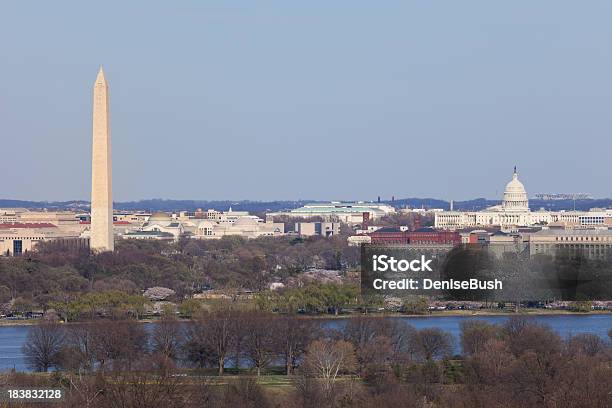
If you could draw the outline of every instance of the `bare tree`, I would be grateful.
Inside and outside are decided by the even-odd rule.
[[[480,385],[484,384],[488,385],[497,384],[504,381],[507,376],[508,368],[512,366],[515,362],[515,357],[511,354],[507,344],[501,340],[497,339],[490,339],[483,344],[478,346],[477,351],[473,352],[466,358],[464,371],[466,380],[469,384]]]
[[[452,350],[452,338],[449,334],[438,328],[425,328],[412,333],[411,340],[412,346],[418,355],[422,358],[427,361],[438,358],[444,358],[450,355]]]
[[[160,321],[156,323],[151,336],[151,347],[153,352],[162,356],[164,360],[174,360],[178,358],[182,346],[183,336],[180,324],[176,318],[172,316],[164,316]]]
[[[98,407],[104,391],[104,388],[99,376],[85,375],[80,371],[76,373],[67,373],[64,378],[69,384],[69,392],[67,396],[67,400],[64,402],[65,406],[84,408],[93,408]]]
[[[375,317],[370,317],[360,316],[348,320],[346,325],[342,331],[342,338],[354,345],[358,367],[358,371],[363,374],[366,368],[373,366],[381,367],[385,365],[387,361],[391,356],[393,349],[391,342],[392,332],[391,322],[386,319],[382,319]]]
[[[463,352],[467,355],[471,355],[479,352],[489,340],[500,337],[501,333],[500,327],[483,321],[473,320],[468,320],[460,324],[461,330],[460,339]]]
[[[552,394],[546,399],[560,408],[588,407],[591,408],[607,408],[612,406],[612,378],[610,364],[610,360],[599,355],[592,357],[583,354],[579,354],[562,366],[558,373],[553,378],[554,384],[548,391]]]
[[[568,346],[569,352],[573,354],[582,353],[588,356],[592,357],[604,352],[608,347],[604,340],[600,336],[590,333],[583,333],[572,336],[568,342]]]
[[[26,357],[26,361],[31,368],[36,371],[46,372],[51,368],[59,364],[61,352],[64,345],[65,334],[63,328],[56,323],[48,322],[42,322],[34,326],[30,327],[25,344],[23,345],[22,350]]]
[[[115,370],[119,369],[130,368],[132,362],[138,359],[146,351],[147,345],[147,334],[144,329],[142,324],[131,320],[125,321],[97,321],[90,324],[92,350],[96,360],[99,364],[101,370],[105,370],[111,364],[110,368]]]
[[[327,394],[330,394],[339,375],[345,373],[352,373],[357,368],[357,364],[354,347],[351,343],[341,340],[337,341],[329,340],[315,340],[308,346],[303,367],[304,372],[307,376],[320,379]]]
[[[271,329],[274,336],[275,346],[279,353],[284,357],[286,373],[288,375],[292,375],[300,360],[304,354],[308,345],[312,339],[316,338],[320,330],[319,323],[310,319],[301,318],[294,315],[284,315],[277,319],[273,328]]]
[[[138,408],[173,407],[179,408],[187,406],[187,401],[192,397],[180,383],[180,377],[175,376],[171,370],[155,371],[155,362],[145,358],[135,364],[136,370],[114,372],[104,378],[103,407],[116,408],[125,408],[129,407]]]
[[[414,327],[399,319],[390,319],[390,330],[389,335],[391,340],[392,350],[392,358],[394,365],[405,363],[414,359],[416,352],[411,341],[416,331]]]
[[[258,376],[261,375],[261,370],[267,366],[275,357],[275,351],[274,334],[276,319],[275,315],[259,312],[250,312],[241,314],[239,326],[240,330],[243,334],[241,337],[242,354],[250,361],[255,368]]]
[[[200,313],[188,328],[186,336],[185,349],[189,360],[194,362],[201,366],[211,362],[218,367],[218,371],[219,375],[223,375],[228,357],[235,351],[237,343],[238,331],[238,313],[227,306],[213,312],[204,312]]]
[[[502,329],[503,334],[511,351],[516,357],[530,351],[540,354],[560,353],[562,349],[562,341],[558,334],[549,327],[539,324],[533,319],[522,316],[512,316],[504,325]]]
[[[270,405],[262,388],[254,378],[242,378],[236,381],[233,381],[227,384],[223,392],[222,406],[231,407],[258,408],[266,408]]]
[[[80,323],[76,324],[67,325],[66,329],[66,345],[62,351],[61,362],[62,367],[74,370],[90,370],[93,368],[95,359],[92,336],[91,323]]]

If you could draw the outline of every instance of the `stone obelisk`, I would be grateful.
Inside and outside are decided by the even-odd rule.
[[[114,251],[113,220],[111,140],[109,110],[109,97],[108,86],[102,68],[100,68],[94,85],[93,100],[93,120],[92,177],[90,246],[93,252]]]

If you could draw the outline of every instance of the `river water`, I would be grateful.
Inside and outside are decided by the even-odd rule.
[[[600,314],[596,315],[551,315],[534,317],[538,322],[549,326],[564,338],[580,333],[593,333],[607,340],[607,331],[612,328],[612,314]],[[0,371],[4,371],[14,369],[18,371],[29,371],[22,352],[22,346],[25,342],[29,326],[0,326]],[[418,329],[434,327],[439,328],[451,334],[454,340],[454,353],[460,353],[459,336],[461,322],[472,319],[497,324],[502,324],[509,318],[505,316],[439,316],[431,317],[396,317],[404,322],[413,326]],[[340,328],[345,324],[346,319],[334,319],[328,321],[327,327]]]

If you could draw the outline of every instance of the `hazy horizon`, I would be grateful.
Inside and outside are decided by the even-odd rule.
[[[294,199],[267,199],[259,200],[246,198],[240,199],[221,198],[212,200],[207,199],[189,198],[157,198],[147,198],[132,200],[113,200],[113,202],[122,204],[152,201],[162,201],[179,202],[183,201],[202,202],[217,202],[240,203],[250,202],[257,203],[294,202],[336,202],[347,203],[356,202],[373,203],[377,202],[377,197],[371,198],[321,199],[302,198]],[[36,200],[18,199],[7,197],[0,197],[0,201],[21,201],[25,202],[58,203],[85,202],[90,203],[89,199],[46,200]],[[438,197],[429,197],[407,196],[405,197],[394,197],[394,201],[398,202],[407,200],[438,201],[442,201],[450,203],[450,200]],[[481,200],[502,202],[502,198],[473,197],[459,200],[450,199],[456,203],[461,203]],[[576,199],[575,202],[589,201],[612,200],[612,197],[594,197],[586,199]],[[533,197],[529,197],[529,201],[545,201],[553,203],[560,201],[571,201],[571,199],[547,200],[537,199]],[[381,197],[381,202],[388,203],[393,201],[391,197]]]
[[[612,197],[610,186],[612,139],[612,55],[609,50],[611,3],[555,1],[496,3],[481,1],[454,2],[391,1],[375,5],[361,1],[291,3],[283,2],[187,2],[176,4],[157,1],[118,2],[90,5],[76,1],[45,3],[10,2],[0,5],[3,62],[0,66],[0,173],[5,176],[0,198],[37,201],[89,200],[91,176],[91,91],[99,65],[103,65],[109,83],[113,155],[114,201],[123,202],[152,198],[218,201],[346,200],[368,200],[415,197],[462,200],[484,197],[499,201],[515,165],[530,197],[537,193],[589,193],[595,197]]]

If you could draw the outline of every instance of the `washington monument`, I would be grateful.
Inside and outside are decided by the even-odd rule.
[[[91,250],[96,252],[113,251],[114,247],[113,222],[112,177],[111,138],[110,131],[108,86],[102,68],[100,68],[94,85],[93,102],[92,186],[91,201],[91,217],[90,246]]]

